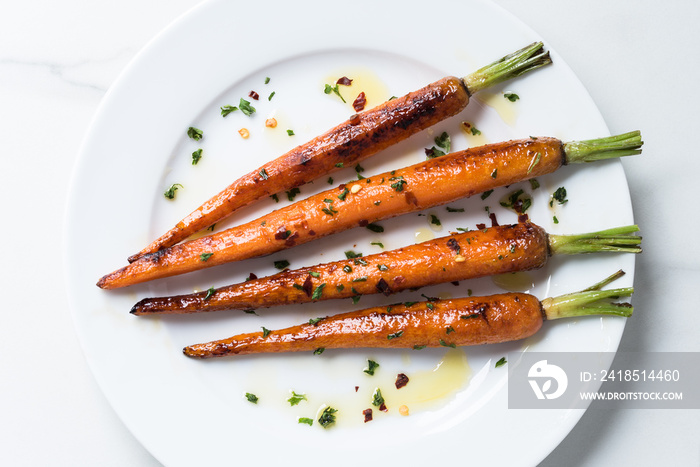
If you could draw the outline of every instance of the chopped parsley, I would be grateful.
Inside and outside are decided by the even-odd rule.
[[[315,278],[319,278],[320,277],[320,273],[319,273],[315,271],[311,271],[310,270],[309,275]]]
[[[290,191],[285,192],[289,201],[294,201],[296,195],[300,194],[300,189],[297,187],[290,189]]]
[[[259,172],[259,174],[263,180],[267,180],[269,177],[265,169],[261,169]]]
[[[360,173],[365,171],[365,169],[359,164],[357,164],[354,168],[356,172],[356,173]]]
[[[183,188],[184,187],[180,184],[172,184],[164,193],[164,197],[171,200],[175,198],[175,193],[179,188]]]
[[[335,182],[334,181],[332,177],[330,177],[327,179],[327,183],[331,185]]]
[[[352,282],[363,282],[367,281],[368,277],[366,276],[361,276],[363,277],[359,277],[352,280]]]
[[[455,332],[455,330],[452,326],[448,326],[447,328],[446,326],[446,334],[451,334],[449,333]]]
[[[496,170],[495,168],[491,174],[491,178],[495,179],[496,177],[497,179],[497,168]]]
[[[554,224],[558,224],[559,222],[558,218],[555,216],[553,216],[553,222]]]
[[[495,364],[495,368],[501,367],[507,363],[507,361],[505,357],[500,358]]]
[[[379,407],[384,404],[385,404],[385,400],[383,397],[379,388],[376,388],[373,394],[372,406],[373,405]]]
[[[205,294],[204,300],[208,300],[211,296],[213,296],[215,292],[215,288],[214,287],[210,287],[207,291],[206,296]]]
[[[415,350],[421,350],[426,348],[428,346],[426,345],[414,345],[413,348]]]
[[[433,158],[443,156],[447,153],[449,153],[451,148],[451,143],[450,136],[446,133],[448,132],[444,132],[434,139],[435,145],[429,149],[425,149],[426,156],[430,159]]]
[[[369,375],[374,375],[375,371],[380,365],[376,362],[368,359],[368,368],[364,370],[363,371]]]
[[[206,262],[212,255],[213,257],[213,253],[202,253],[200,256],[200,260],[203,262]]]
[[[540,161],[542,156],[540,152],[537,152],[531,161],[526,174],[530,174],[531,172],[534,168]]]
[[[302,400],[307,400],[306,395],[304,394],[298,394],[293,391],[292,392],[292,396],[287,400],[290,404],[292,406],[298,405]]]
[[[315,318],[309,319],[308,323],[311,325],[317,325],[320,321],[324,319],[325,318],[319,317],[317,318]]]
[[[395,182],[390,185],[394,190],[398,192],[402,192],[404,188],[404,186],[408,183],[403,179],[402,175],[398,177],[393,177],[389,179],[392,180],[396,180],[396,182]]]
[[[226,106],[221,107],[221,113],[222,117],[225,117],[231,113],[238,110],[238,107],[229,105],[224,105]]]
[[[403,334],[403,330],[402,330],[395,333],[389,334],[387,337],[388,340],[390,340],[401,337]]]
[[[272,331],[262,326],[263,338],[266,338]]]
[[[441,222],[437,216],[433,214],[430,214],[430,223],[436,226],[441,226]]]
[[[331,407],[327,407],[323,412],[317,421],[325,428],[335,423],[336,419],[335,414],[338,410]]]
[[[375,223],[371,223],[366,226],[366,228],[369,230],[376,233],[380,233],[384,232],[384,227]]]
[[[311,296],[311,300],[316,300],[320,298],[323,290],[326,285],[327,284],[323,283],[317,286],[314,290]]]
[[[380,248],[384,248],[384,247],[383,243],[379,242],[372,242],[369,244],[379,246]]]
[[[349,190],[346,188],[342,189],[344,190],[336,197],[342,201],[344,201],[349,193]]]
[[[289,261],[285,260],[277,260],[279,261],[274,261],[274,266],[276,269],[283,270],[288,267],[290,266],[290,265]]]
[[[439,341],[440,345],[445,347],[456,348],[456,345],[453,343],[449,343],[451,344],[446,343],[443,339],[439,339]]]
[[[378,264],[380,265],[377,265],[378,270],[383,271],[387,271],[389,269],[388,266],[387,266],[383,264]]]
[[[310,426],[314,425],[313,424],[313,419],[305,417],[302,417],[298,419],[298,423],[301,424],[306,424]]]
[[[532,198],[524,193],[523,189],[519,189],[511,193],[508,197],[506,201],[501,201],[500,205],[506,208],[511,209],[521,214],[525,213],[529,208],[532,204]]]
[[[242,98],[241,97],[239,104],[239,109],[247,116],[249,116],[256,112],[256,109],[250,105],[250,102]]]
[[[198,149],[192,153],[192,165],[197,165],[202,156],[203,149],[199,148],[201,149]]]
[[[351,250],[349,250],[344,253],[347,259],[353,259],[358,258],[363,256],[362,253],[357,253]]]
[[[318,355],[322,354],[325,350],[325,348],[324,347],[320,347],[316,349],[315,349],[313,353],[314,355]]]
[[[510,102],[514,102],[518,100],[519,98],[519,96],[517,94],[509,92],[505,92],[507,93],[504,93],[504,98],[508,99]]]
[[[289,129],[286,130],[286,131],[289,137],[290,136],[294,136],[295,134],[293,130]]]
[[[463,208],[454,208],[447,206],[446,209],[447,212],[465,212],[465,209]]]
[[[264,84],[268,84],[270,81],[270,77],[266,77],[264,81]]]
[[[481,195],[481,199],[484,200],[490,196],[493,192],[494,190],[492,189],[482,193]]]
[[[529,180],[530,185],[532,190],[535,190],[539,188],[540,186],[539,182],[535,179],[534,178]]]
[[[275,94],[275,91],[273,91],[268,97],[268,101],[272,101],[271,100]]]
[[[555,200],[556,201],[561,205],[567,202],[568,202],[566,189],[564,187],[560,187],[553,193],[552,198],[550,201],[550,207],[552,207]]]
[[[352,267],[348,265],[346,265],[342,267],[343,271],[347,273],[351,273],[352,271]]]
[[[257,396],[251,393],[245,393],[245,396],[248,401],[252,403],[257,404],[259,399],[258,398]]]
[[[187,136],[196,141],[202,140],[203,136],[203,131],[197,128],[193,127],[189,127],[187,131]]]
[[[470,129],[471,134],[475,136],[477,135],[481,135],[481,131],[476,128],[476,127],[472,125]]]

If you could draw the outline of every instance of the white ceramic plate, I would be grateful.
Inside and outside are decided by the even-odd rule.
[[[422,463],[460,459],[476,464],[533,465],[546,456],[574,426],[583,411],[508,411],[505,368],[495,369],[493,363],[506,353],[520,350],[615,351],[624,327],[623,319],[593,318],[546,324],[539,335],[523,342],[453,351],[328,351],[321,355],[287,355],[194,361],[180,354],[183,346],[265,328],[274,329],[345,310],[387,302],[384,297],[364,297],[359,304],[329,302],[259,311],[259,317],[238,311],[143,320],[127,312],[142,297],[181,293],[242,281],[251,271],[260,276],[274,273],[273,260],[286,259],[295,267],[340,259],[348,248],[368,254],[382,251],[369,243],[380,240],[388,250],[457,228],[490,222],[483,208],[488,205],[502,223],[516,222],[515,214],[498,207],[498,199],[510,191],[502,188],[483,202],[479,197],[451,204],[467,211],[453,214],[437,207],[422,214],[438,214],[444,229],[433,233],[426,216],[410,215],[383,222],[384,234],[357,229],[267,257],[117,291],[102,291],[94,285],[98,277],[125,264],[125,259],[234,179],[346,119],[354,111],[335,96],[323,93],[323,85],[344,75],[356,79],[352,87],[340,89],[350,103],[364,89],[372,105],[419,88],[446,75],[462,76],[540,37],[498,7],[486,2],[436,0],[418,10],[399,1],[338,3],[269,1],[261,3],[216,1],[203,4],[172,25],[140,53],[108,92],[85,140],[75,172],[67,216],[67,280],[76,325],[90,365],[102,389],[126,425],[156,458],[168,465],[204,465],[221,462],[305,465],[321,458],[339,466],[386,462]],[[475,99],[464,112],[362,163],[366,175],[421,161],[436,134],[448,131],[454,149],[532,135],[554,136],[566,141],[605,136],[609,132],[589,95],[561,58],[552,50],[553,65],[491,90],[495,104]],[[542,187],[534,192],[530,217],[552,233],[579,233],[632,223],[632,210],[622,165],[615,161],[567,168],[539,180]],[[585,288],[620,268],[630,272],[618,285],[631,285],[635,258],[629,255],[554,258],[544,270],[531,274],[531,292],[542,298]],[[454,386],[443,395],[425,390],[432,401],[411,404],[409,417],[399,416],[395,405],[366,425],[354,407],[369,406],[368,396],[376,386],[383,387],[388,401],[395,396],[388,387],[400,370],[435,388]],[[400,294],[387,301],[412,300],[427,295],[453,296],[499,292],[490,278]],[[332,429],[297,424],[298,417],[315,417],[325,403],[339,408],[338,421]],[[222,119],[219,107],[235,105],[253,89],[261,95],[252,118],[237,112]],[[268,199],[235,215],[227,224],[236,224],[288,203],[283,194],[280,204]],[[549,196],[559,185],[567,188],[569,203],[552,211],[548,205]],[[459,131],[461,121],[472,121],[483,133],[479,140]],[[329,187],[324,178],[300,189],[302,197]],[[204,129],[204,139],[197,144],[185,135],[189,125]],[[382,365],[374,378],[362,373],[368,357]],[[172,182],[184,185],[172,202],[161,195]],[[293,408],[286,401],[291,389],[309,398]],[[336,183],[356,177],[352,167],[333,174]],[[201,162],[193,167],[190,154],[200,146],[204,150]],[[521,99],[512,104],[501,96],[505,90],[517,93]],[[274,115],[280,124],[273,130],[264,128],[264,120]],[[260,396],[256,406],[243,397],[247,391]],[[248,127],[252,137],[244,141],[237,132]],[[442,362],[444,372],[438,379],[432,370]]]

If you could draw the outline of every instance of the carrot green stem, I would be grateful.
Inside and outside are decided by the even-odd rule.
[[[619,227],[600,231],[574,235],[558,235],[548,234],[550,254],[580,254],[600,252],[604,251],[609,252],[640,253],[642,250],[641,245],[642,237],[639,236],[629,235],[640,230],[635,224],[629,226]]]
[[[613,136],[589,140],[569,142],[564,144],[564,150],[567,164],[574,163],[582,163],[640,154],[643,143],[639,130]]]
[[[544,299],[541,301],[547,320],[595,315],[612,315],[626,317],[632,316],[633,308],[630,303],[619,303],[614,301],[624,297],[630,297],[635,289],[631,287],[614,289],[605,291],[599,289],[625,274],[623,271],[618,271],[602,281],[582,291]]]
[[[474,72],[463,78],[463,81],[470,95],[494,85],[521,75],[527,72],[551,63],[549,52],[544,51],[542,42],[536,42],[502,58]]]

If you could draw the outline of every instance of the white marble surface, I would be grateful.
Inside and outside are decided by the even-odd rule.
[[[4,294],[0,323],[0,465],[158,465],[157,461],[134,439],[108,405],[88,369],[73,328],[64,289],[61,243],[63,215],[72,168],[81,142],[104,93],[135,54],[173,20],[198,3],[194,0],[105,2],[28,0],[3,4],[0,20],[0,126],[2,130],[0,188],[3,218],[0,277]],[[700,351],[700,309],[693,294],[700,282],[700,255],[692,234],[700,230],[693,173],[700,170],[700,159],[690,137],[697,125],[700,100],[696,82],[700,72],[700,3],[692,1],[654,2],[647,0],[564,2],[553,0],[496,0],[535,30],[566,60],[590,92],[613,134],[639,128],[646,142],[644,157],[624,161],[637,220],[644,234],[645,252],[637,259],[635,313],[626,328],[620,349],[631,351]],[[700,418],[697,411],[627,410],[596,410],[595,404],[542,466],[664,465],[700,465]]]

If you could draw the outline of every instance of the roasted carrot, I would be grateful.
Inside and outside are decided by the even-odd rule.
[[[277,274],[203,292],[171,297],[146,298],[135,304],[131,311],[134,315],[191,313],[233,309],[249,310],[279,305],[305,303],[313,301],[346,298],[379,293],[387,295],[400,291],[442,283],[476,278],[491,275],[542,268],[552,254],[575,254],[605,251],[641,253],[641,237],[628,235],[639,230],[635,225],[578,235],[551,235],[535,224],[525,222],[456,234],[377,254],[293,270],[286,270]]]
[[[101,278],[97,284],[100,288],[111,289],[188,272],[229,262],[265,255],[354,227],[443,204],[489,190],[553,172],[564,164],[586,162],[640,153],[642,143],[639,131],[621,135],[588,141],[564,143],[557,139],[542,137],[492,144],[453,153],[407,167],[343,185],[292,204],[250,222],[195,240],[182,243],[146,256]]]
[[[182,351],[189,357],[206,358],[255,353],[313,351],[336,348],[416,348],[445,346],[450,347],[506,342],[525,338],[537,333],[545,320],[592,315],[614,315],[628,317],[634,312],[630,303],[616,303],[612,300],[632,295],[632,287],[603,291],[599,289],[623,273],[619,272],[586,290],[540,301],[533,295],[521,293],[510,293],[488,296],[418,302],[376,307],[341,314],[276,331],[267,331],[241,334],[226,339],[185,347]]]
[[[177,243],[197,232],[210,226],[241,208],[261,198],[305,184],[344,165],[350,166],[439,122],[458,113],[465,108],[471,95],[485,88],[512,78],[550,63],[549,53],[544,51],[542,43],[533,43],[463,78],[447,77],[402,97],[390,100],[374,108],[355,115],[324,134],[245,175],[214,196],[183,219],[174,227],[138,253],[129,257],[129,262]]]

